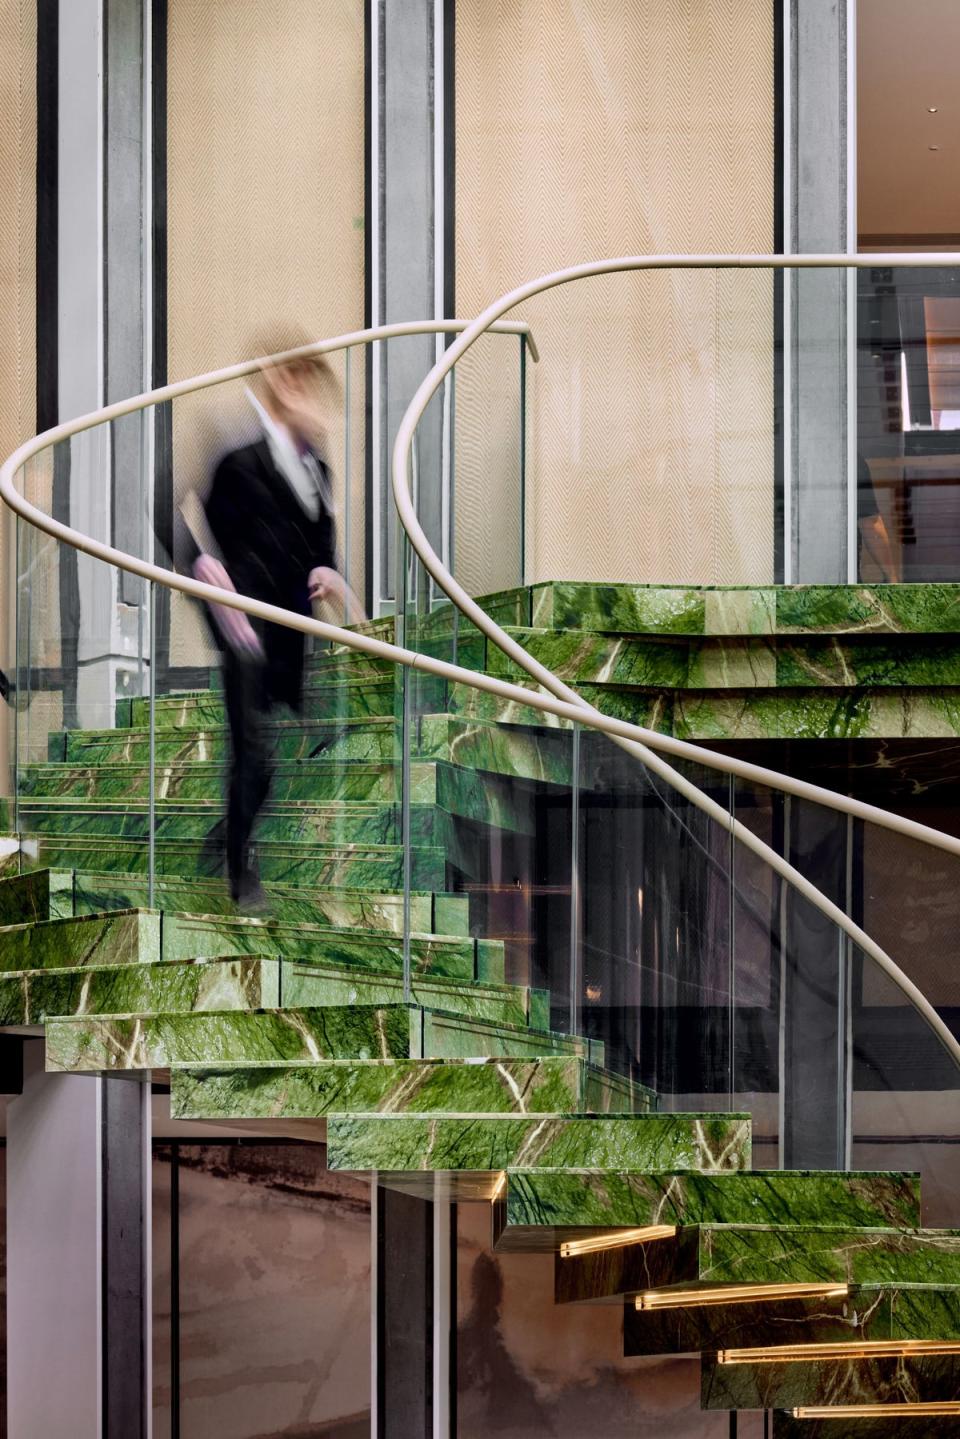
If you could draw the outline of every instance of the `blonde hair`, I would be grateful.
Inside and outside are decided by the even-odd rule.
[[[316,342],[316,337],[311,335],[298,323],[275,324],[262,327],[255,333],[249,354],[263,358],[302,348]],[[339,396],[340,382],[333,365],[326,354],[309,354],[289,361],[284,367],[294,368],[311,371],[316,381],[321,384],[331,398]],[[251,378],[258,388],[262,384],[261,374]]]

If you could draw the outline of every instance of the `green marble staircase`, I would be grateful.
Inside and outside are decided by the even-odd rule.
[[[419,692],[411,780],[410,985],[404,986],[403,868],[394,676],[380,662],[330,650],[312,660],[304,716],[271,725],[277,777],[257,835],[258,862],[273,905],[269,917],[238,916],[226,897],[212,834],[221,818],[226,738],[216,691],[164,698],[156,708],[156,885],[148,910],[147,843],[150,734],[144,701],[122,701],[114,730],[61,730],[19,770],[18,808],[8,802],[0,851],[0,1024],[9,1031],[45,1035],[47,1068],[62,1072],[148,1075],[168,1087],[173,1118],[224,1123],[326,1143],[329,1168],[366,1173],[410,1194],[489,1205],[495,1249],[555,1253],[556,1302],[622,1304],[626,1355],[700,1353],[703,1409],[774,1409],[777,1438],[960,1432],[960,1417],[792,1418],[788,1410],[820,1405],[960,1403],[960,1354],[895,1352],[730,1361],[730,1351],[785,1345],[960,1344],[960,1234],[922,1229],[917,1175],[784,1173],[752,1169],[750,1115],[661,1112],[656,1095],[607,1068],[601,1043],[551,1031],[548,994],[508,979],[504,942],[474,934],[467,895],[447,891],[449,869],[470,874],[474,826],[527,836],[536,821],[527,784],[569,783],[569,749],[557,723],[463,687],[426,682]],[[606,709],[687,737],[960,733],[960,588],[721,591],[558,584],[498,595],[484,604],[530,651]],[[478,634],[441,611],[417,622],[417,646],[514,679],[520,677]]]

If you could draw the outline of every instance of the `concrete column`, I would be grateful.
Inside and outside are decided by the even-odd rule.
[[[794,1169],[844,1169],[848,1163],[848,996],[846,947],[837,926],[792,891],[785,895],[785,918],[781,970],[782,1000],[781,1150],[783,1167]],[[787,858],[841,908],[847,904],[848,818],[813,805],[791,800],[786,803]]]
[[[848,359],[856,342],[847,271],[794,272],[790,281],[790,461],[787,478],[792,500],[792,534],[789,538],[793,582],[845,583],[847,579],[848,520],[847,487],[851,426],[856,426],[856,413],[848,407]],[[856,247],[848,195],[849,112],[853,101],[848,82],[848,12],[847,0],[790,0],[787,65],[788,123],[786,129],[788,189],[787,236],[790,250],[811,253],[844,253]]]
[[[58,129],[58,408],[61,421],[142,389],[144,380],[143,109],[143,26],[140,0],[72,0],[59,6]],[[116,697],[139,692],[144,680],[142,656],[146,651],[142,585],[87,557],[64,557],[59,622],[67,676],[66,721],[94,727],[112,724]],[[76,527],[123,548],[143,550],[147,499],[143,492],[142,420],[134,419],[76,437],[57,457],[56,501],[59,511]]]
[[[47,1439],[58,1434],[76,1439],[145,1439],[149,1432],[149,1288],[144,1284],[149,1226],[149,1171],[142,1157],[149,1152],[149,1087],[133,1081],[45,1073],[42,1040],[25,1044],[23,1090],[7,1107],[7,1333],[8,1431],[11,1439]]]
[[[445,253],[446,207],[450,197],[445,193],[446,147],[444,60],[447,40],[445,12],[452,7],[427,0],[372,0],[377,14],[372,34],[377,53],[372,58],[375,81],[374,109],[378,166],[373,181],[377,188],[373,265],[376,269],[372,323],[388,323],[448,313],[453,299]],[[397,428],[410,399],[439,353],[434,337],[412,337],[392,342],[381,352],[378,380],[381,439],[374,484],[380,486],[374,512],[379,514],[380,574],[374,577],[374,596],[392,593],[395,577],[396,527],[389,468]],[[442,406],[437,401],[418,429],[419,514],[432,544],[442,550]]]

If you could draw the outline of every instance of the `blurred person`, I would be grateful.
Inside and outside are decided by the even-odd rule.
[[[324,454],[327,415],[338,385],[328,361],[319,355],[261,369],[247,393],[260,425],[260,438],[225,454],[216,466],[208,494],[199,501],[217,552],[198,544],[181,513],[178,522],[178,567],[188,569],[197,580],[308,616],[315,601],[335,605],[349,623],[366,617],[339,570],[330,472]],[[231,896],[242,909],[261,910],[268,905],[257,868],[250,858],[251,833],[270,788],[271,770],[266,722],[280,705],[300,712],[306,639],[300,631],[260,621],[228,607],[211,605],[208,610],[216,642],[222,653],[224,698],[230,737],[230,764],[227,794],[226,863]],[[289,332],[257,347],[260,354],[279,353],[310,342]]]

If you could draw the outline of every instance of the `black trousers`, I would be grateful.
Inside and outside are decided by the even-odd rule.
[[[226,857],[231,894],[237,899],[245,885],[255,882],[257,875],[249,860],[250,839],[256,818],[268,795],[272,777],[266,723],[273,705],[267,667],[261,663],[242,658],[228,651],[224,654],[223,671],[225,702],[231,744],[227,807]]]

